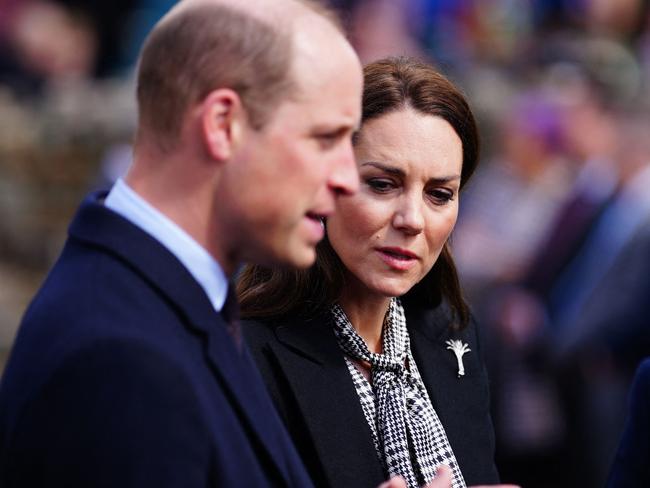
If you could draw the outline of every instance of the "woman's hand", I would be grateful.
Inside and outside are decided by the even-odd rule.
[[[450,468],[445,465],[441,465],[438,469],[434,480],[423,488],[451,488],[452,484],[452,473]],[[406,484],[402,477],[396,476],[379,486],[378,488],[406,488]]]
[[[517,485],[474,485],[467,488],[521,488],[521,486]]]
[[[518,485],[508,484],[498,484],[496,485],[475,485],[467,488],[522,488]]]
[[[437,471],[436,478],[430,483],[422,488],[451,488],[452,484],[452,471],[447,465],[441,465]],[[396,476],[377,487],[380,488],[406,488],[406,484],[402,477]],[[476,485],[468,488],[520,488],[520,485],[506,484],[499,484],[495,485]]]
[[[452,472],[451,468],[446,465],[440,465],[437,469],[435,479],[425,486],[424,488],[452,488]]]

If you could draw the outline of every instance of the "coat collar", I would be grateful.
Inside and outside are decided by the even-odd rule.
[[[214,309],[204,291],[178,259],[155,239],[127,220],[103,206],[102,202],[107,192],[97,192],[89,196],[81,206],[69,228],[70,238],[115,256],[129,266],[166,300],[182,318],[182,323],[190,333],[198,335],[204,342],[208,365],[228,396],[233,399],[234,407],[255,437],[255,442],[260,442],[277,469],[287,464],[278,459],[278,453],[271,446],[277,445],[277,425],[266,421],[271,405],[249,356],[238,352],[222,318]]]
[[[331,363],[333,357],[341,356],[341,351],[337,343],[333,332],[332,319],[329,310],[320,310],[311,317],[290,319],[275,328],[276,334],[279,341],[305,358],[322,365]],[[457,337],[449,329],[450,319],[447,307],[442,305],[433,308],[413,307],[405,307],[406,321],[409,332],[415,331],[431,343],[436,344],[443,343],[451,337]]]
[[[321,310],[312,317],[304,319],[300,318],[284,323],[275,329],[278,340],[299,355],[317,364],[323,365],[344,364],[344,361],[337,361],[340,350],[335,340],[331,326],[331,319],[328,310]]]

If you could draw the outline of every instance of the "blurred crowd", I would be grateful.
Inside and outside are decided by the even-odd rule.
[[[639,358],[650,353],[650,332],[645,321],[650,308],[650,87],[650,2],[646,0],[330,0],[339,10],[363,62],[393,54],[406,54],[428,59],[466,90],[480,121],[483,143],[481,168],[461,200],[461,214],[452,244],[468,299],[482,328],[491,379],[499,465],[503,479],[529,488],[557,486],[602,486],[622,429],[628,387]],[[130,164],[129,144],[135,121],[132,76],[136,53],[150,26],[175,2],[171,0],[0,0],[0,283],[0,307],[17,306],[16,314],[0,313],[0,340],[12,337],[23,303],[7,290],[21,280],[14,272],[8,284],[3,265],[41,276],[59,249],[70,214],[85,191],[115,179]],[[33,280],[26,285],[25,297],[35,290]]]

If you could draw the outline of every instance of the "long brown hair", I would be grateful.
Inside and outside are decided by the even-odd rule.
[[[400,57],[383,59],[369,64],[364,68],[364,86],[362,110],[362,132],[363,123],[395,111],[409,107],[421,113],[442,118],[452,126],[462,142],[463,156],[460,185],[462,189],[478,165],[479,142],[478,131],[473,114],[465,98],[458,88],[431,66],[413,59]],[[289,314],[300,314],[309,315],[335,302],[345,286],[345,268],[326,237],[316,248],[317,257],[314,266],[306,270],[297,270],[247,265],[240,274],[237,287],[243,318],[259,318]],[[469,310],[463,298],[455,265],[446,243],[439,257],[430,272],[402,297],[407,302],[433,306],[443,300],[449,304],[457,326],[464,327],[469,319]]]

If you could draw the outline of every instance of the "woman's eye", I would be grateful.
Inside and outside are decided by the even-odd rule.
[[[454,196],[454,193],[448,190],[440,189],[430,190],[429,195],[435,204],[439,205],[443,205],[453,200]]]
[[[367,185],[371,188],[376,192],[380,193],[384,193],[389,191],[395,188],[395,184],[391,180],[372,178],[367,180]]]

